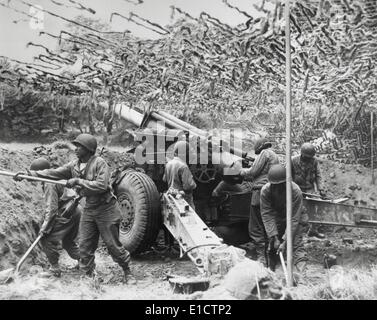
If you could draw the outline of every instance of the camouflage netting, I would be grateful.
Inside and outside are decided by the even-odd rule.
[[[68,31],[62,31],[60,35],[42,34],[59,39],[60,49],[55,51],[45,47],[46,54],[37,56],[38,63],[2,68],[0,76],[7,85],[2,84],[2,91],[5,95],[1,116],[2,123],[16,128],[29,126],[35,129],[65,130],[66,126],[93,132],[102,128],[109,134],[117,120],[112,110],[114,103],[123,102],[135,107],[164,109],[198,126],[210,128],[232,119],[239,119],[240,127],[251,129],[262,126],[280,143],[284,129],[285,69],[284,2],[275,0],[264,0],[253,7],[259,12],[255,18],[224,0],[223,5],[244,15],[245,23],[233,27],[203,11],[197,18],[177,7],[172,6],[172,24],[164,27],[131,13],[129,19],[155,31],[162,36],[156,40],[141,40],[127,33],[110,33],[107,27],[99,22],[81,17],[71,22]],[[376,82],[375,71],[375,57],[377,5],[375,1],[353,0],[304,0],[292,2],[291,15],[293,122],[294,145],[323,136],[318,145],[319,152],[335,154],[335,158],[347,162],[368,163],[370,158],[370,141],[369,114],[374,108]],[[19,107],[9,101],[19,91],[24,96],[29,89],[44,98],[31,104],[32,115],[27,113],[17,114]],[[51,118],[48,125],[34,116],[41,104],[46,110],[45,115]],[[109,109],[101,109],[98,103],[105,100],[109,102]],[[121,14],[113,13],[111,19],[123,19]],[[336,139],[324,131],[337,134]]]

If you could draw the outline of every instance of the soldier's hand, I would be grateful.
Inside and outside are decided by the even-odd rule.
[[[243,168],[241,168],[239,172],[239,176],[244,177],[246,175],[247,169]]]
[[[272,236],[274,237],[271,237],[269,241],[268,252],[272,252],[277,250],[278,249],[280,245],[280,241],[277,236]]]
[[[281,252],[284,254],[286,250],[286,241],[283,241],[279,246],[277,250],[277,254],[279,254]]]
[[[44,235],[48,232],[46,232],[47,226],[47,222],[45,221],[42,225],[39,232],[39,235]]]
[[[75,187],[75,186],[79,185],[79,178],[72,178],[68,180],[66,184],[66,187],[71,188]]]
[[[13,177],[14,180],[17,181],[21,181],[25,178],[20,177],[20,175],[29,175],[29,173],[24,171],[20,171],[16,173]]]
[[[273,246],[275,250],[278,250],[281,244],[281,243],[277,236],[275,236],[274,239]]]

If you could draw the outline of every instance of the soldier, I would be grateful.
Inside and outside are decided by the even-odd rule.
[[[261,191],[261,214],[265,228],[269,241],[268,251],[270,262],[270,267],[273,271],[278,258],[276,253],[285,252],[286,248],[286,172],[284,167],[279,164],[271,167],[268,173],[268,183],[264,185]],[[294,264],[300,273],[306,268],[307,256],[302,243],[302,226],[301,219],[303,200],[302,193],[298,185],[292,182],[292,224],[293,246],[293,252]]]
[[[241,176],[245,177],[245,180],[252,180],[252,191],[250,213],[249,223],[248,227],[249,235],[255,247],[257,255],[257,260],[266,265],[267,263],[266,259],[267,249],[267,239],[266,234],[261,216],[260,207],[260,193],[261,189],[268,181],[267,176],[268,172],[272,165],[280,163],[276,154],[271,148],[272,143],[267,141],[264,137],[256,141],[254,149],[256,155],[258,155],[252,167],[247,169],[241,169],[240,174]]]
[[[129,264],[130,254],[120,242],[119,237],[119,226],[121,219],[120,209],[110,183],[110,168],[104,159],[95,155],[97,147],[97,141],[91,134],[81,134],[72,142],[76,147],[75,152],[78,159],[60,167],[55,169],[47,169],[40,171],[30,171],[31,175],[55,180],[68,179],[67,183],[67,187],[71,188],[76,187],[80,188],[79,194],[85,197],[85,205],[80,222],[79,235],[80,259],[80,268],[86,275],[93,276],[95,269],[95,252],[97,248],[100,234],[107,247],[110,254],[115,262],[119,264],[123,270],[126,278],[130,273]]]
[[[197,186],[193,178],[193,176],[186,162],[186,157],[189,153],[189,144],[185,141],[178,141],[174,146],[173,152],[174,156],[173,160],[168,161],[165,167],[165,173],[164,171],[163,181],[167,183],[169,189],[173,189],[184,192],[183,197],[190,206],[195,210],[195,206],[193,200],[193,191]]]
[[[62,246],[71,258],[78,261],[80,257],[79,250],[76,240],[78,234],[80,217],[81,217],[82,208],[78,205],[70,215],[66,218],[58,215],[64,210],[65,205],[72,201],[76,194],[72,189],[65,188],[61,185],[51,184],[42,182],[42,189],[44,193],[44,197],[46,204],[44,220],[39,232],[44,235],[41,239],[41,244],[44,252],[50,264],[49,274],[57,277],[61,277],[61,270],[59,264],[59,251]],[[33,161],[29,170],[37,171],[39,170],[50,169],[50,162],[42,157]]]
[[[326,196],[322,188],[321,181],[322,179],[318,161],[315,157],[315,149],[313,145],[309,143],[304,143],[301,147],[301,154],[296,156],[292,157],[292,179],[300,188],[302,192],[307,193],[319,193],[322,198]],[[308,236],[312,237],[316,237],[321,239],[326,238],[324,234],[318,232],[318,230],[312,225],[311,225],[308,232]],[[308,220],[305,207],[304,209],[304,220]]]

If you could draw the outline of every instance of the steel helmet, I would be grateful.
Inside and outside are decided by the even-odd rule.
[[[37,171],[46,169],[50,169],[51,166],[49,161],[46,159],[42,157],[34,160],[33,160],[30,166],[30,170]]]
[[[268,173],[268,179],[271,184],[278,184],[282,183],[286,181],[286,169],[280,164],[275,164],[277,165],[272,165]]]
[[[314,157],[315,153],[316,153],[315,148],[311,143],[304,143],[301,147],[301,155],[311,158]]]
[[[72,143],[75,145],[80,145],[84,147],[88,150],[94,153],[96,152],[97,146],[97,141],[94,136],[84,133],[79,135],[78,135],[74,141]]]
[[[272,143],[270,142],[265,138],[261,138],[257,140],[254,146],[254,148],[255,154],[259,154],[263,149],[268,148],[272,146]]]

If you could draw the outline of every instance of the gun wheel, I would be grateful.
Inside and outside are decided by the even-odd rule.
[[[190,167],[191,170],[195,179],[199,182],[204,183],[208,183],[214,180],[216,176],[217,170],[213,166],[205,164],[198,164]]]
[[[118,202],[120,206],[122,220],[120,224],[120,242],[132,253],[139,253],[149,249],[154,242],[156,238],[161,225],[159,193],[153,181],[150,177],[143,173],[135,171],[130,171],[124,176],[122,180],[115,188],[115,192],[118,198]]]

